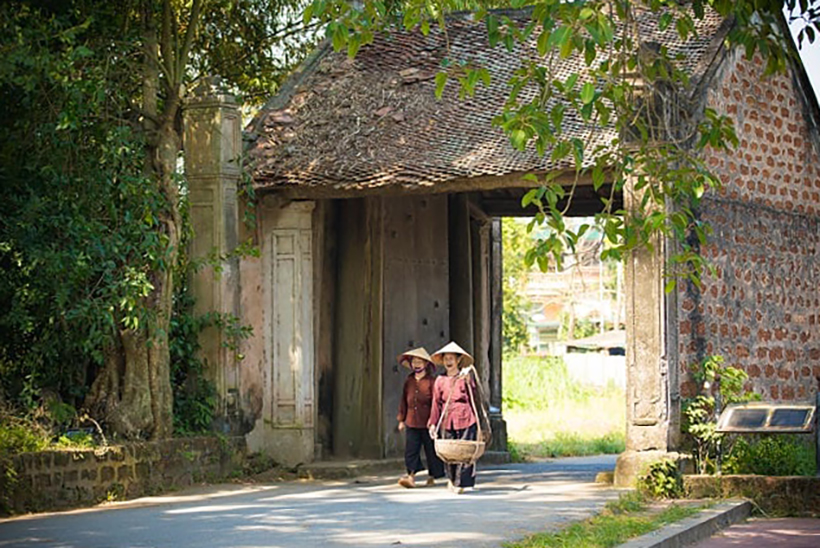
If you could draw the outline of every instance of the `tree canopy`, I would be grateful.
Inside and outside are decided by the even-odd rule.
[[[171,330],[194,323],[170,320],[185,299],[176,289],[184,286],[184,248],[187,230],[184,173],[178,169],[181,147],[181,105],[187,90],[203,77],[218,73],[230,89],[252,103],[275,92],[280,82],[316,41],[315,33],[301,21],[301,0],[132,0],[120,3],[91,0],[19,1],[0,4],[0,96],[3,104],[0,149],[0,372],[3,399],[27,408],[41,404],[46,393],[87,410],[108,429],[128,437],[165,437],[171,433]],[[190,337],[173,351],[176,362],[192,363]]]

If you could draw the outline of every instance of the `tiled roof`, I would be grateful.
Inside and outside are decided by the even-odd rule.
[[[349,60],[344,52],[336,53],[326,45],[280,95],[271,100],[249,127],[253,139],[248,149],[252,179],[258,189],[354,190],[364,189],[437,187],[435,191],[445,191],[449,181],[571,168],[571,160],[556,164],[530,147],[524,152],[514,150],[505,134],[491,123],[508,97],[508,81],[524,53],[535,55],[535,43],[519,44],[509,53],[503,46],[489,47],[486,26],[463,15],[448,19],[449,53],[443,33],[434,28],[426,38],[420,33],[394,32],[361,49],[354,60]],[[723,21],[716,15],[708,15],[698,23],[698,37],[683,43],[673,28],[660,33],[656,16],[649,13],[640,20],[643,38],[666,45],[673,56],[679,53],[696,83],[707,67]],[[486,67],[493,77],[490,87],[479,85],[473,98],[458,100],[458,83],[449,80],[442,99],[436,100],[434,78],[444,56],[456,63],[463,60]],[[558,68],[564,79],[579,68],[583,60],[571,57]],[[578,119],[564,119],[565,136],[581,136],[582,126]],[[531,19],[529,10],[503,12],[522,26]],[[597,130],[594,141],[608,144],[614,133],[609,127]]]

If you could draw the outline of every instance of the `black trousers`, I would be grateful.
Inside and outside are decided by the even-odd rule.
[[[428,475],[435,478],[441,478],[445,475],[443,463],[435,453],[433,442],[428,432],[427,428],[418,428],[406,427],[405,463],[408,474],[414,474],[426,468],[422,465],[421,452],[422,446],[425,453],[427,464]]]
[[[475,465],[455,464],[446,464],[446,471],[448,478],[456,487],[475,487]],[[447,430],[444,436],[447,439],[477,440],[477,424],[474,424],[465,429]]]

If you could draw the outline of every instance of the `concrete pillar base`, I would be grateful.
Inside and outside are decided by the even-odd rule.
[[[665,459],[672,459],[678,462],[679,467],[684,471],[691,466],[691,456],[676,452],[671,452],[655,450],[648,450],[646,451],[627,451],[618,456],[614,478],[614,487],[621,488],[632,488],[636,486],[638,477],[645,472],[652,463]]]
[[[314,445],[315,433],[313,428],[276,428],[260,420],[255,429],[246,435],[247,444],[249,452],[257,452],[265,454],[273,458],[276,463],[288,467],[293,467],[303,464],[312,463],[314,459]]]

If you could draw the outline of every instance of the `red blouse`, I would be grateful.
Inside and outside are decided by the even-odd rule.
[[[440,376],[436,379],[433,390],[432,412],[427,426],[435,426],[438,422],[450,395],[451,387],[453,392],[446,415],[441,425],[441,429],[454,430],[466,429],[477,422],[467,388],[468,378],[475,397],[476,392],[476,384],[473,375],[452,377]]]
[[[401,399],[399,405],[397,420],[401,422],[405,422],[406,426],[413,428],[426,428],[428,420],[430,416],[433,393],[433,385],[435,378],[429,374],[417,381],[414,373],[410,373],[405,382]]]

